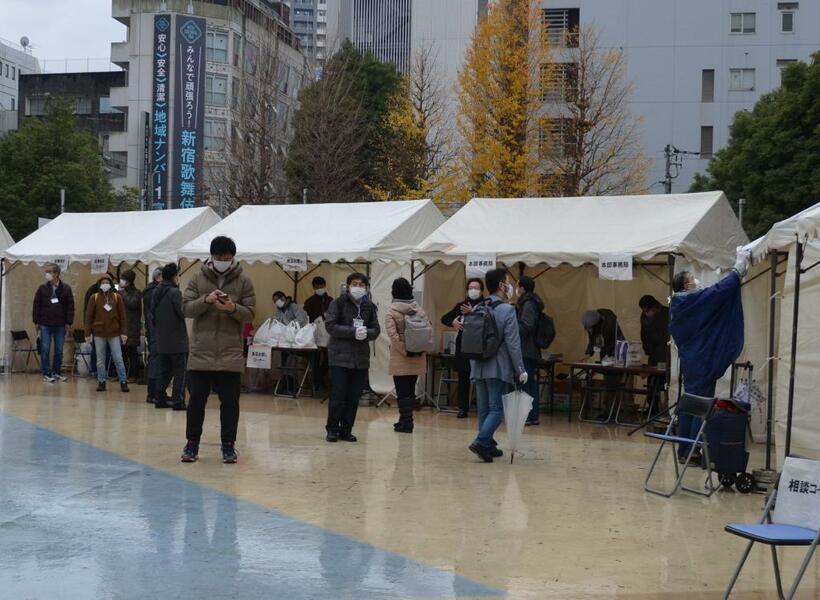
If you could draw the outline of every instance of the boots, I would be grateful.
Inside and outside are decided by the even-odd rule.
[[[412,433],[414,428],[413,415],[415,402],[415,398],[412,397],[408,398],[398,398],[397,400],[399,411],[399,421],[393,425],[396,432],[408,433]]]

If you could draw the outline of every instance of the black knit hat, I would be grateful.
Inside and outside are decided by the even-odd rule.
[[[400,277],[395,280],[392,285],[392,294],[393,298],[401,300],[413,300],[413,290],[412,286],[408,280]]]

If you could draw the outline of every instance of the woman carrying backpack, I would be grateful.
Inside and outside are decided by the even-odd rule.
[[[414,428],[413,413],[415,402],[415,391],[418,377],[425,374],[427,369],[427,352],[431,350],[428,344],[432,344],[432,326],[422,308],[414,301],[412,286],[406,278],[397,278],[392,285],[393,300],[385,315],[385,328],[390,341],[389,374],[393,376],[399,410],[399,421],[393,425],[396,432],[412,433]],[[411,342],[407,337],[409,323],[413,329],[414,338],[421,337],[426,338],[421,343],[415,339]],[[407,351],[408,342],[415,351]],[[429,326],[429,343],[426,339]]]

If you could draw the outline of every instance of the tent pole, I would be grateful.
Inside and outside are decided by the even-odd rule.
[[[294,275],[293,280],[294,287],[293,300],[295,303],[297,301],[297,297],[299,280],[299,273],[295,271]]]
[[[797,333],[799,314],[799,306],[800,284],[803,255],[803,248],[797,235],[796,251],[793,314],[790,362],[789,389],[788,397],[786,429],[785,450],[785,456],[789,457],[791,448],[791,434],[793,415],[797,343]]]
[[[414,285],[416,277],[415,274],[415,260],[411,258],[410,263],[410,272],[411,276],[410,281],[411,285]]]
[[[770,291],[769,314],[768,373],[767,400],[766,445],[766,470],[771,470],[771,463],[773,412],[774,393],[775,347],[776,290],[777,276],[778,253],[774,252],[770,254]]]
[[[669,294],[669,305],[671,308],[671,298],[674,293],[673,285],[675,265],[675,258],[673,253],[667,253],[667,259]],[[667,404],[669,401],[669,390],[671,387],[671,369],[672,361],[671,340],[667,344],[666,378]],[[657,402],[661,402],[659,398]]]

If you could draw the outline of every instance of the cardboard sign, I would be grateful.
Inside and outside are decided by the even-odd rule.
[[[70,263],[69,256],[56,256],[51,261],[59,267],[61,272],[68,271]]]
[[[789,457],[785,459],[777,495],[777,499],[773,517],[773,522],[813,529],[820,529],[820,461]]]
[[[104,274],[108,271],[109,258],[108,256],[94,256],[91,261],[91,274]]]
[[[249,346],[246,366],[249,368],[266,369],[271,369],[272,350],[271,346],[254,344]]]
[[[612,254],[610,255],[599,255],[599,279],[605,280],[626,281],[630,281],[633,279],[632,256],[628,254]]]
[[[283,270],[287,272],[303,272],[307,271],[307,254],[295,254],[291,255],[283,255],[282,266]]]
[[[496,268],[496,254],[469,254],[466,256],[465,267],[466,278],[483,277],[489,271]]]

